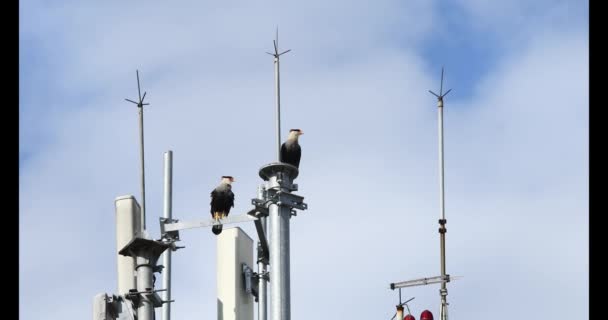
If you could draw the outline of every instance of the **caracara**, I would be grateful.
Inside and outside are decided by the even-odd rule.
[[[299,169],[299,165],[301,157],[301,149],[298,143],[298,137],[304,133],[299,129],[291,129],[288,137],[286,142],[282,144],[281,148],[280,157],[280,161],[284,163],[290,164]]]
[[[229,213],[231,207],[234,207],[234,194],[231,190],[231,184],[235,180],[230,176],[222,176],[221,181],[219,186],[214,189],[211,193],[211,204],[210,202],[211,209],[210,211],[213,218],[217,221],[226,217]],[[222,231],[222,225],[216,225],[212,227],[212,231],[215,235],[219,235]]]

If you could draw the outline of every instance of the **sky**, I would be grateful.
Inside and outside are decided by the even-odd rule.
[[[24,0],[20,2],[19,153],[19,310],[21,319],[90,319],[95,294],[116,292],[115,197],[131,194],[140,200],[137,108],[123,99],[137,97],[136,69],[149,106],[145,108],[146,209],[149,234],[159,238],[158,218],[162,215],[163,152],[174,151],[173,216],[183,221],[209,217],[209,194],[224,174],[236,177],[234,216],[249,211],[259,183],[258,168],[276,160],[273,62],[269,52],[278,25],[280,48],[293,50],[281,57],[282,139],[290,128],[301,128],[302,162],[296,183],[309,208],[291,219],[291,310],[293,319],[391,319],[399,294],[389,289],[389,283],[439,275],[439,200],[437,100],[427,90],[438,91],[442,65],[445,69],[444,89],[452,88],[444,106],[446,247],[447,273],[463,277],[447,284],[450,319],[511,319],[514,314],[533,319],[588,318],[589,66],[588,2],[571,0],[503,1],[476,0],[266,1],[97,2]],[[208,228],[181,231],[183,249],[173,254],[173,319],[216,319],[215,238]],[[402,290],[416,319],[425,308],[439,316],[439,285],[430,285]],[[240,226],[255,237],[254,224]]]

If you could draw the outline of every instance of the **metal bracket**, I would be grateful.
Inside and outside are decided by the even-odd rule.
[[[166,289],[153,290],[141,291],[139,292],[135,289],[131,289],[124,297],[132,301],[136,307],[140,307],[139,306],[142,300],[142,296],[144,296],[150,301],[151,301],[155,309],[156,308],[161,307],[163,303],[172,302],[175,300],[163,301],[157,292],[168,290]]]
[[[256,302],[258,301],[258,283],[257,279],[258,279],[257,273],[254,272],[248,265],[244,263],[242,264],[242,268],[244,283],[244,289],[246,293],[251,294],[253,295]]]
[[[118,317],[120,312],[120,308],[121,300],[120,296],[118,296],[111,294],[112,295],[105,294],[106,315],[108,315],[114,319]]]
[[[160,223],[161,239],[167,241],[179,241],[179,231],[175,230],[176,231],[166,231],[166,227],[165,229],[166,224],[169,224],[176,223],[180,220],[161,217],[160,219]],[[173,251],[177,250],[176,246],[171,246]]]
[[[260,257],[266,261],[265,264],[268,264],[269,256],[269,248],[267,239],[260,219],[261,215],[259,211],[258,212],[257,207],[251,210],[246,214],[258,218],[254,222],[260,245],[258,248],[258,257]],[[256,198],[252,200],[257,200]]]
[[[307,204],[303,202],[304,197],[290,193],[274,189],[268,189],[268,199],[274,203],[280,206],[286,206],[302,210],[307,210]]]
[[[260,217],[264,217],[268,216],[269,213],[268,208],[269,201],[255,198],[253,200],[252,198],[252,203],[255,207],[256,208],[251,211],[255,211],[253,215],[259,218]],[[250,214],[252,213],[247,213]]]
[[[103,297],[105,306],[105,314],[96,314],[93,319],[100,320],[106,320],[110,319],[119,320],[136,320],[135,312],[133,306],[133,301],[129,300],[128,297],[122,295],[104,294],[103,293]]]
[[[128,293],[126,295],[125,293],[125,298],[129,300],[134,304],[135,308],[137,308],[138,307],[140,303],[141,297],[139,292],[137,292],[137,289],[130,289]]]
[[[269,263],[269,252],[267,243],[263,245],[262,239],[259,240],[262,240],[258,242],[257,251],[257,260],[258,264],[260,262],[264,264],[264,265],[268,265]]]

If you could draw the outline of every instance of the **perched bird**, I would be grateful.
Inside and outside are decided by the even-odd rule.
[[[213,218],[217,221],[220,219],[225,218],[229,214],[231,207],[234,207],[234,194],[231,190],[231,183],[234,182],[234,178],[230,176],[222,176],[220,184],[211,192],[211,204],[210,202],[211,209],[210,211]],[[222,231],[222,225],[216,225],[212,227],[212,231],[215,235],[219,235]]]
[[[298,137],[304,133],[299,129],[291,129],[288,136],[287,141],[283,143],[281,147],[280,158],[280,162],[287,163],[299,168],[299,165],[301,157],[301,149],[298,143]]]

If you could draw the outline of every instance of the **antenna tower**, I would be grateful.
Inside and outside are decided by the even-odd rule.
[[[274,53],[266,52],[268,54],[274,57],[275,84],[275,94],[276,112],[277,120],[276,118],[277,141],[277,162],[280,162],[281,133],[280,122],[280,75],[279,64],[280,56],[292,50],[290,49],[280,53],[279,54],[278,27],[276,29],[276,37],[273,41],[274,49]]]
[[[143,106],[150,104],[148,103],[143,103],[146,95],[145,91],[142,97],[141,93],[139,75],[138,70],[136,70],[137,77],[138,93],[138,102],[128,99],[124,99],[127,101],[137,105],[139,117],[140,148],[141,175],[141,190],[142,196],[141,215],[142,233],[146,230],[145,207],[145,175],[144,152],[144,133],[143,110]]]
[[[443,98],[452,90],[450,89],[443,94],[443,88],[444,68],[442,67],[440,90],[439,94],[434,93],[433,91],[429,90],[430,93],[437,97],[438,101],[437,105],[438,109],[439,151],[440,189],[440,216],[439,223],[441,266],[441,277],[447,280],[447,281],[441,283],[440,295],[441,299],[440,314],[440,320],[448,320],[447,313],[447,282],[449,281],[449,277],[446,277],[445,248],[445,234],[447,230],[445,226],[447,222],[445,218],[444,177],[444,152],[443,129]]]

